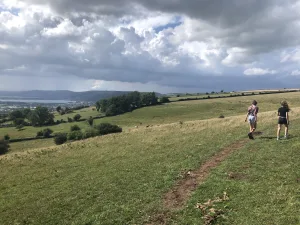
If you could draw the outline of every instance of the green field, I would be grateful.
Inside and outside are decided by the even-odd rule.
[[[58,114],[57,112],[53,115],[55,115],[55,120],[59,120],[63,119],[63,120],[67,121],[68,117],[73,118],[76,114],[80,114],[81,115],[81,119],[88,119],[91,115],[92,117],[101,116],[101,114],[100,113],[96,111],[95,107],[88,107],[90,108],[86,108],[79,110],[75,110],[74,112],[62,115]]]
[[[3,169],[0,175],[0,224],[165,224],[204,224],[201,211],[196,207],[197,203],[203,203],[222,195],[225,190],[229,197],[228,201],[216,203],[214,209],[222,209],[222,217],[215,219],[214,224],[291,224],[300,224],[300,194],[299,190],[300,174],[300,127],[300,93],[255,96],[260,108],[258,130],[263,133],[253,141],[246,142],[233,152],[215,168],[211,170],[206,180],[198,186],[186,200],[185,204],[180,208],[165,207],[164,202],[164,195],[172,189],[178,181],[184,178],[188,172],[198,168],[218,153],[242,140],[247,140],[248,125],[244,122],[247,106],[252,102],[252,96],[247,97],[179,102],[141,109],[119,116],[96,120],[96,124],[105,121],[120,125],[125,128],[123,133],[89,139],[56,147],[51,140],[40,140],[11,144],[12,152],[0,157],[0,165]],[[288,100],[292,109],[290,139],[276,141],[276,111],[282,98]],[[68,129],[69,123],[52,127],[54,131]],[[36,132],[27,127],[23,132],[25,136]],[[10,131],[1,129],[1,135]],[[19,134],[13,129],[11,136]],[[217,118],[222,114],[224,119]]]
[[[244,115],[247,113],[247,108],[253,99],[253,96],[247,96],[243,97],[237,97],[220,99],[202,100],[198,100],[170,103],[153,107],[147,107],[122,115],[114,117],[109,117],[96,120],[96,123],[105,122],[110,122],[125,127],[139,126],[141,122],[143,126],[161,124],[175,123],[181,121],[204,120],[206,119],[217,118],[221,115],[227,116]],[[272,111],[276,112],[282,99],[288,100],[292,108],[295,106],[300,106],[300,92],[298,93],[275,94],[255,96],[255,98],[258,102],[258,106],[260,107],[260,112]]]

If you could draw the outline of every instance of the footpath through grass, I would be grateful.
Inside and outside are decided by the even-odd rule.
[[[242,149],[233,154],[220,166],[213,171],[207,181],[200,185],[187,206],[183,211],[173,212],[169,224],[204,224],[205,221],[200,209],[196,208],[197,203],[204,203],[217,197],[222,196],[224,191],[228,194],[230,200],[221,203],[217,203],[212,207],[216,210],[222,210],[224,218],[220,217],[214,220],[214,224],[240,225],[238,224],[251,225],[271,224],[282,225],[300,225],[300,129],[295,125],[290,130],[290,139],[284,140],[276,141],[276,126],[265,126],[261,129],[264,133],[254,141],[250,143]],[[293,124],[300,124],[300,119],[292,121]]]

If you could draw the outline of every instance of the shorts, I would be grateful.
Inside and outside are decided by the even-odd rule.
[[[278,122],[278,124],[280,124],[283,125],[281,124],[287,125],[287,119],[283,117],[279,117]]]
[[[251,115],[249,115],[248,118],[248,122],[251,124],[255,124],[256,120],[255,116]]]

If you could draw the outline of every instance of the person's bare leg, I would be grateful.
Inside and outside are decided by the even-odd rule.
[[[282,125],[278,124],[277,135],[277,140],[279,140],[280,136],[281,126]]]
[[[250,133],[249,131],[248,136],[250,139],[254,139],[253,136],[253,132],[254,124],[250,122],[249,125],[250,123]]]
[[[252,134],[256,129],[256,124],[254,122],[252,129]]]
[[[288,125],[286,123],[285,128],[285,138],[287,138],[288,132]]]

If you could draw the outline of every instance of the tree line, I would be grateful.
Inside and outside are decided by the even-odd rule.
[[[16,126],[21,125],[26,125],[39,126],[50,125],[54,124],[54,115],[49,111],[50,110],[46,107],[39,106],[32,110],[29,108],[22,109],[13,111],[9,114],[9,118]],[[25,121],[26,118],[29,122]]]
[[[137,91],[120,96],[118,96],[107,99],[103,99],[99,101],[96,102],[96,107],[97,111],[99,111],[103,113],[107,116],[112,116],[119,115],[124,113],[133,111],[134,110],[142,107],[149,106],[157,105],[158,103],[158,98],[154,92],[148,93],[141,93]]]

